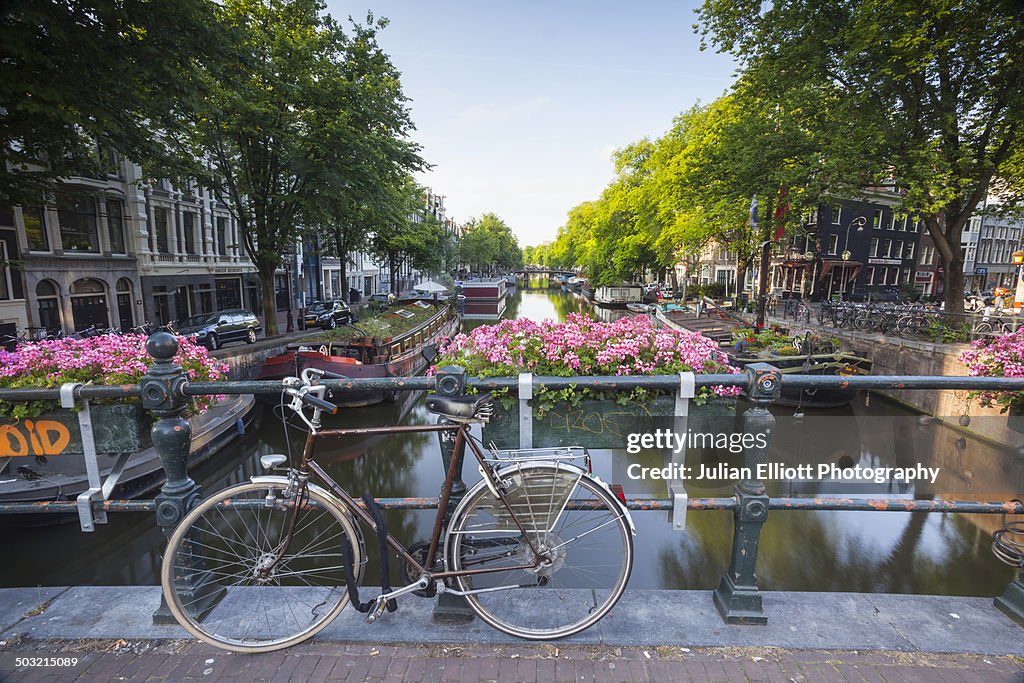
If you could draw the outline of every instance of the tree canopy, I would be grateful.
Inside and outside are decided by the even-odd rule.
[[[793,150],[805,169],[805,178],[840,195],[849,195],[864,187],[890,185],[902,193],[904,210],[922,217],[946,265],[946,309],[962,311],[963,274],[962,229],[996,179],[1009,187],[1020,186],[1019,160],[1024,139],[1024,27],[1018,4],[1010,0],[809,0],[767,4],[752,0],[706,0],[700,12],[700,29],[710,44],[740,57],[743,88],[781,106],[797,102],[812,115],[803,118],[815,147]]]
[[[4,55],[0,62],[0,205],[45,203],[59,177],[96,176],[109,170],[108,150],[115,150],[151,170],[158,168],[168,175],[180,170],[180,151],[173,143],[173,136],[186,127],[207,94],[203,74],[222,76],[233,46],[230,29],[220,20],[216,5],[208,0],[180,0],[154,3],[143,0],[86,0],[80,3],[63,0],[6,0],[0,7],[0,41]]]
[[[459,261],[480,272],[501,269],[515,269],[523,266],[523,255],[517,240],[509,227],[495,213],[485,213],[479,219],[471,218],[466,224],[463,235],[459,242]]]
[[[211,92],[191,132],[196,158],[209,158],[213,164],[205,181],[223,194],[238,218],[247,252],[260,275],[268,334],[276,334],[272,274],[283,264],[284,246],[293,244],[302,226],[321,231],[343,260],[350,250],[361,248],[379,219],[388,217],[393,208],[391,189],[406,173],[424,167],[415,144],[405,139],[412,126],[396,69],[376,42],[376,35],[387,23],[369,16],[366,25],[353,22],[347,34],[324,10],[321,0],[226,0],[223,5],[224,19],[239,37],[243,54],[254,58],[239,65],[239,78],[211,80],[205,85]]]

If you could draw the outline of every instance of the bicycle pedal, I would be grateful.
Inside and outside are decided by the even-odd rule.
[[[374,598],[374,603],[372,607],[368,612],[365,620],[367,624],[372,624],[384,613],[387,603],[394,600],[387,600],[384,595]]]

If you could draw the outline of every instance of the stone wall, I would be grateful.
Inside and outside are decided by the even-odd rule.
[[[289,343],[293,343],[295,339],[291,337],[279,337],[269,340],[262,340],[253,345],[232,345],[212,353],[212,356],[229,365],[228,380],[251,380],[256,379],[264,362],[268,358],[283,353]]]
[[[840,339],[842,349],[873,360],[872,375],[921,375],[968,376],[968,369],[957,357],[969,346],[965,344],[940,344],[895,338],[842,329],[827,328],[821,333]],[[1024,434],[1010,428],[1006,414],[1000,414],[998,407],[984,408],[965,390],[894,390],[878,392],[912,408],[933,416],[950,425],[976,436],[1000,443],[1007,443],[1019,447],[1024,446]]]

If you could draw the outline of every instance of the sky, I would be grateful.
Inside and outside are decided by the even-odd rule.
[[[699,50],[699,37],[694,31],[696,1],[513,0],[497,1],[361,0],[366,4],[328,0],[328,10],[335,18],[364,20],[368,10],[391,21],[377,39],[398,70],[416,128],[411,137],[422,146],[421,156],[434,168],[417,176],[417,181],[444,196],[448,215],[460,223],[491,211],[508,223],[523,247],[552,240],[572,207],[597,198],[614,175],[612,152],[644,137],[658,137],[671,127],[673,117],[699,102],[711,103],[732,84],[735,64],[729,56]]]

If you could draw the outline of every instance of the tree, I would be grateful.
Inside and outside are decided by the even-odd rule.
[[[70,176],[96,176],[109,170],[108,150],[114,150],[164,177],[181,174],[192,160],[175,145],[175,139],[206,96],[204,73],[216,78],[223,76],[232,45],[230,29],[221,21],[216,4],[208,0],[180,0],[154,3],[143,0],[86,0],[77,3],[60,0],[6,0],[0,9],[0,42],[5,56],[0,61],[0,205],[41,203],[47,201],[58,179]]]
[[[475,267],[477,271],[492,270],[496,268],[515,269],[523,266],[523,254],[512,231],[499,217],[492,213],[485,213],[478,219],[470,219],[467,223],[464,234],[459,243],[459,258],[461,262]]]
[[[398,274],[402,265],[408,262],[416,269],[436,274],[446,266],[446,257],[451,248],[442,225],[433,215],[425,210],[425,199],[426,191],[407,176],[401,183],[391,189],[393,210],[390,215],[377,223],[371,242],[373,253],[388,261],[391,278],[391,291],[398,292]]]
[[[207,83],[211,93],[192,133],[199,156],[208,155],[214,168],[206,180],[226,197],[239,222],[246,250],[260,277],[267,335],[277,334],[273,289],[274,274],[303,225],[322,231],[344,261],[350,249],[360,246],[374,215],[382,206],[380,183],[422,165],[416,146],[404,139],[411,126],[396,70],[376,43],[376,32],[387,24],[369,17],[367,26],[353,23],[350,36],[324,11],[321,0],[225,0],[223,13],[252,60],[237,64],[240,78]]]
[[[996,178],[1020,184],[1018,159],[1024,137],[1024,29],[1017,5],[1009,0],[812,0],[767,4],[752,0],[706,0],[700,12],[703,35],[715,45],[740,57],[744,83],[774,102],[788,102],[799,92],[814,115],[806,117],[819,147],[803,157],[821,166],[814,178],[841,196],[863,186],[893,185],[903,193],[903,210],[921,216],[946,265],[946,310],[962,312],[963,276],[962,229]]]

